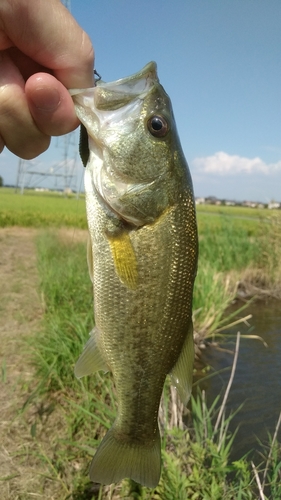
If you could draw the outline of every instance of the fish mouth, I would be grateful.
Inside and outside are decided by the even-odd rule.
[[[116,139],[116,126],[121,120],[122,124],[121,133],[125,135],[131,132],[133,128],[133,122],[138,119],[140,112],[140,108],[145,98],[159,82],[156,63],[152,60],[138,72],[130,76],[122,78],[118,80],[106,83],[102,81],[97,82],[97,86],[86,89],[72,89],[69,91],[74,100],[77,116],[86,128],[89,136],[96,144],[102,146],[104,137],[103,130],[106,130],[108,138],[107,146]],[[126,120],[129,115],[130,119]]]
[[[103,86],[108,87],[113,87],[115,91],[116,86],[121,87],[119,86],[127,85],[132,88],[134,92],[138,89],[134,86],[138,84],[139,80],[146,79],[152,79],[155,83],[155,81],[159,82],[157,71],[157,66],[156,62],[152,61],[147,64],[139,71],[127,77],[122,78],[115,81],[106,83],[102,83]]]
[[[138,72],[134,74],[115,81],[106,83],[102,82],[98,82],[97,85],[96,97],[95,102],[97,109],[116,109],[120,106],[123,106],[132,100],[137,98],[141,98],[148,93],[151,88],[157,83],[159,83],[157,72],[157,65],[153,60]]]
[[[111,111],[120,108],[138,98],[142,99],[156,83],[159,83],[157,72],[157,66],[155,62],[151,61],[138,72],[132,75],[110,82],[98,81],[95,87],[87,89],[69,89],[70,95],[74,97],[74,101],[78,106],[78,118],[79,116],[79,95],[83,94],[84,98],[88,99],[92,101],[94,96],[94,104],[96,110]]]

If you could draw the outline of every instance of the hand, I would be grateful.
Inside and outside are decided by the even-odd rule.
[[[90,39],[59,0],[0,0],[0,153],[5,146],[15,154],[25,159],[30,159],[36,157],[48,148],[52,135],[61,135],[72,131],[79,125],[72,100],[67,89],[72,88],[86,88],[94,85],[93,67],[94,63],[94,52]]]

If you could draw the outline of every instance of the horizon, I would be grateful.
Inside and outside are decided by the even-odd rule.
[[[281,209],[281,195],[280,200],[272,199],[268,202],[263,202],[259,200],[246,199],[226,198],[225,197],[219,198],[213,195],[208,195],[203,197],[194,195],[195,201],[204,200],[201,204],[215,204],[215,202],[221,202],[222,205],[230,202],[236,204],[232,206],[240,206],[246,203],[250,203],[258,205],[260,204],[265,206],[267,205],[276,203],[280,205]],[[77,189],[73,187],[67,187],[66,189],[62,187],[51,187],[39,185],[35,186],[24,186],[22,190],[20,185],[12,184],[3,184],[2,188],[13,189],[17,189],[22,192],[20,193],[24,195],[24,191],[33,190],[39,192],[49,192],[63,194],[72,194],[85,195],[85,190]],[[209,200],[215,201],[213,203]]]

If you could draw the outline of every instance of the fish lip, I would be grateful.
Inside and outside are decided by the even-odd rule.
[[[70,96],[74,96],[83,93],[85,90],[90,91],[97,88],[102,88],[116,92],[120,92],[135,95],[140,95],[145,94],[152,88],[155,83],[159,83],[159,79],[157,73],[157,66],[156,62],[152,61],[147,64],[139,71],[131,75],[114,81],[108,82],[98,81],[95,86],[87,89],[77,89],[79,88],[69,89]]]
[[[102,87],[111,90],[116,91],[120,91],[120,87],[125,87],[126,93],[137,94],[141,94],[148,91],[155,83],[159,83],[157,72],[157,65],[153,60],[147,64],[139,71],[129,76],[111,82],[103,83],[105,82],[98,83],[97,87]],[[141,90],[140,88],[143,81],[146,87]]]

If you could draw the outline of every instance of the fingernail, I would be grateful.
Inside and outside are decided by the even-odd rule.
[[[42,111],[53,111],[57,109],[61,101],[61,97],[59,92],[55,89],[51,87],[45,86],[41,86],[43,87],[38,87],[31,97],[33,103],[35,107]]]

